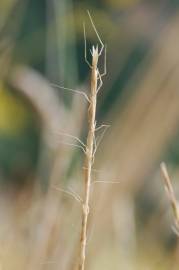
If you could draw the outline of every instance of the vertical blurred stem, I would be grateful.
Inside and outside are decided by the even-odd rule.
[[[71,84],[75,85],[78,77],[78,75],[76,57],[75,38],[75,34],[74,23],[71,23],[71,19],[73,22],[73,7],[72,0],[53,0],[52,3],[53,3],[54,13],[54,21],[55,21],[54,25],[56,33],[56,57],[59,70],[59,77],[60,85],[70,86],[71,88]]]

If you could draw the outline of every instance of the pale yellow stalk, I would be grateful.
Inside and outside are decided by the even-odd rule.
[[[86,251],[87,239],[87,233],[88,221],[90,210],[90,195],[92,179],[92,168],[94,160],[94,156],[96,151],[95,135],[96,127],[96,114],[97,94],[102,85],[102,78],[106,73],[106,66],[103,74],[100,74],[98,67],[98,61],[101,54],[104,48],[104,46],[101,40],[93,22],[89,12],[88,13],[89,17],[96,34],[101,45],[101,49],[99,51],[98,46],[92,46],[91,54],[92,56],[92,64],[89,63],[86,57],[86,40],[85,29],[84,27],[85,47],[85,59],[87,63],[91,69],[91,80],[89,100],[88,115],[88,133],[87,137],[85,153],[84,176],[85,184],[84,199],[82,205],[82,225],[81,229],[80,248],[79,262],[78,266],[78,270],[84,270],[85,268]],[[105,58],[106,60],[106,53]]]

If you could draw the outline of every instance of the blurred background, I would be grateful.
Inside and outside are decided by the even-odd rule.
[[[76,137],[85,142],[87,131],[87,103],[83,96],[60,88],[60,86],[78,90],[89,93],[90,71],[84,60],[83,22],[86,21],[87,47],[97,43],[97,38],[88,18],[86,10],[90,11],[103,42],[107,44],[107,75],[104,79],[104,84],[98,95],[97,123],[110,125],[103,138],[103,131],[99,130],[97,136],[100,143],[96,156],[93,173],[93,180],[97,182],[92,187],[90,223],[88,233],[87,260],[86,269],[101,270],[133,270],[178,269],[179,261],[179,247],[177,238],[172,230],[173,219],[169,203],[165,193],[159,167],[161,160],[167,163],[176,194],[179,199],[179,140],[179,21],[179,0],[100,0],[96,1],[62,0],[0,0],[0,7],[0,269],[57,270],[70,270],[75,269],[79,247],[79,237],[81,222],[81,205],[73,197],[83,197],[84,184],[83,177],[83,166],[84,154]],[[103,58],[99,65],[103,71]],[[100,181],[120,182],[108,184]]]

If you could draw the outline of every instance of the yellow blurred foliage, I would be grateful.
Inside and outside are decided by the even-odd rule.
[[[7,11],[8,9],[12,7],[12,6],[15,2],[15,0],[1,0],[1,8],[3,11]]]
[[[22,131],[24,128],[27,121],[28,114],[28,110],[22,102],[22,101],[17,98],[10,93],[1,83],[0,86],[0,133],[2,133],[8,135],[14,135]]]
[[[15,0],[0,0],[0,18],[1,18],[0,22],[0,26],[1,28],[4,22],[5,22],[6,18],[8,15],[10,11],[15,3]]]
[[[122,9],[121,8],[123,9],[128,8],[138,3],[139,2],[141,1],[139,0],[105,0],[109,6],[113,7],[114,8],[118,8]]]

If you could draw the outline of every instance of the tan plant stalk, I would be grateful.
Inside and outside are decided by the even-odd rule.
[[[173,211],[174,219],[175,228],[175,232],[179,237],[179,209],[176,197],[175,196],[173,188],[170,177],[169,176],[166,165],[165,163],[161,163],[160,168],[161,166],[161,171],[163,176],[165,189],[171,205]]]
[[[103,51],[104,46],[99,36],[91,17],[90,13],[88,12],[89,17],[91,21],[93,28],[99,40],[101,45],[101,49],[99,50],[98,46],[92,46],[92,49],[90,50],[92,57],[92,64],[90,64],[86,57],[86,40],[85,27],[84,25],[85,48],[85,59],[87,63],[91,69],[91,77],[90,94],[89,98],[88,117],[88,132],[85,151],[85,155],[84,176],[85,184],[84,199],[82,205],[82,225],[81,229],[80,248],[79,262],[78,269],[80,270],[84,270],[85,266],[86,251],[87,237],[87,232],[88,220],[90,209],[89,205],[90,203],[90,195],[92,179],[91,173],[94,160],[94,156],[96,151],[96,142],[95,138],[96,124],[96,114],[97,94],[102,85],[102,76],[106,74],[105,70],[103,74],[100,74],[98,67],[98,62],[99,58]]]

